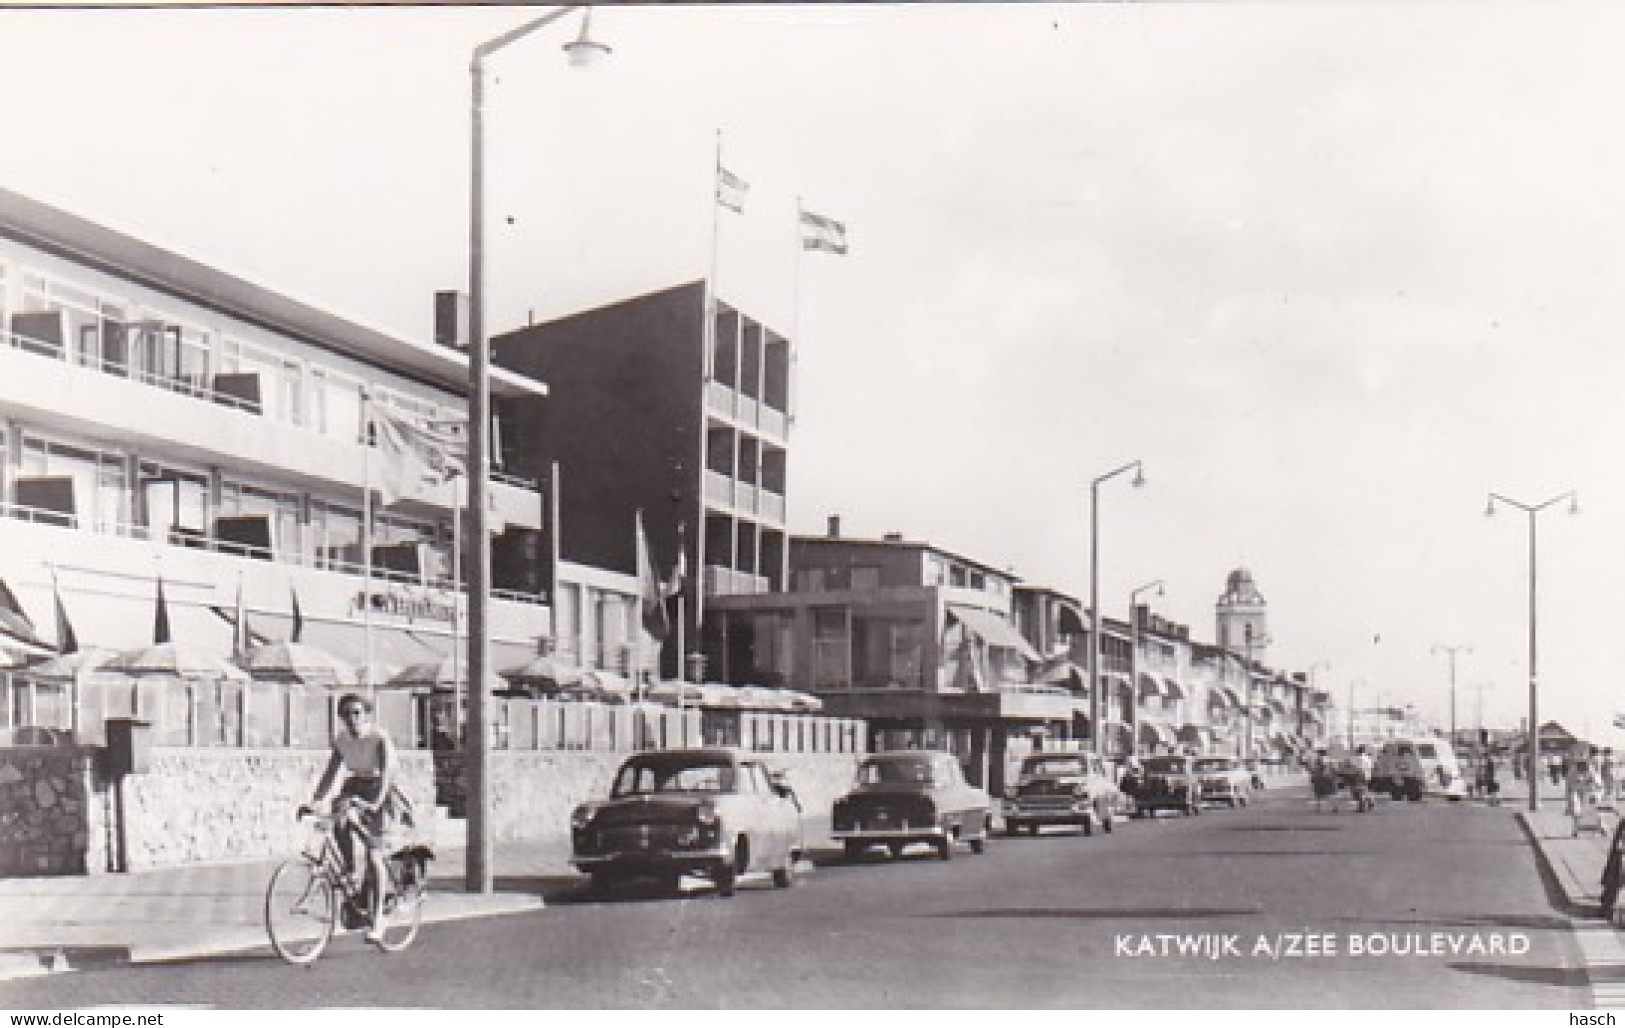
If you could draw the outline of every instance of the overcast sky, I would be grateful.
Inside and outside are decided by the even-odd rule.
[[[1539,515],[1541,713],[1614,744],[1623,595],[1625,273],[1625,10],[1615,3],[1332,3],[599,8],[592,30],[615,54],[593,70],[567,69],[558,50],[579,28],[572,16],[494,56],[488,106],[491,328],[499,330],[704,276],[713,261],[712,179],[720,130],[724,165],[751,185],[744,214],[721,211],[715,258],[722,295],[801,341],[789,488],[793,530],[818,533],[834,512],[853,536],[900,531],[1087,599],[1090,479],[1134,458],[1145,461],[1146,489],[1117,478],[1101,487],[1102,608],[1123,617],[1133,587],[1163,578],[1159,612],[1213,639],[1213,605],[1231,568],[1248,567],[1269,603],[1272,664],[1308,670],[1342,700],[1406,702],[1447,718],[1449,665],[1435,645],[1473,646],[1457,659],[1458,719],[1502,724],[1527,712],[1527,516],[1482,517],[1488,491],[1533,504],[1577,488],[1583,513]],[[536,9],[0,12],[0,95],[6,96],[0,183],[376,326],[426,337],[434,290],[467,286],[469,53]],[[847,225],[851,254],[795,256],[796,198]]]

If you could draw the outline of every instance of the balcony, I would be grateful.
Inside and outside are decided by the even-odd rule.
[[[704,481],[704,494],[707,504],[777,526],[783,526],[786,506],[785,497],[764,488],[736,480],[723,473],[707,470]]]
[[[724,383],[712,380],[706,384],[707,412],[722,417],[780,443],[784,441],[788,425],[788,417],[785,413]]]
[[[770,591],[770,583],[767,577],[720,566],[707,564],[705,568],[704,586],[708,595],[753,595],[764,594]]]

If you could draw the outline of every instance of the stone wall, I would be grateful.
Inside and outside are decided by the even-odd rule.
[[[101,833],[94,817],[100,807],[94,791],[95,750],[73,747],[23,747],[0,749],[0,876],[84,874],[91,856],[100,856]]]
[[[327,760],[324,750],[157,748],[152,749],[150,770],[113,783],[100,780],[95,749],[47,748],[0,749],[0,875],[102,873],[121,869],[135,871],[192,863],[268,858],[290,853],[303,841],[293,811],[308,798]],[[578,803],[606,795],[614,772],[628,754],[587,751],[499,751],[491,755],[491,831],[496,839],[562,843],[568,834],[570,813]],[[850,754],[764,753],[759,756],[771,770],[785,771],[809,818],[827,816],[831,804],[851,783],[857,758]],[[430,753],[404,750],[399,755],[398,781],[430,825],[436,819],[434,772]],[[445,846],[462,843],[461,833],[436,840]]]

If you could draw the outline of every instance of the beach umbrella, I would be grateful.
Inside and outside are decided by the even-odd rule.
[[[328,651],[305,643],[281,640],[249,649],[243,664],[255,679],[325,686],[330,688],[353,687],[360,681],[355,666]]]
[[[781,691],[786,695],[792,710],[803,712],[817,712],[823,710],[824,704],[820,698],[804,692],[786,689]]]
[[[27,674],[34,677],[52,679],[74,679],[82,672],[98,670],[120,655],[119,651],[106,648],[93,647],[60,654],[27,668]]]
[[[427,689],[439,691],[450,691],[456,689],[460,678],[465,689],[469,684],[467,664],[452,658],[446,658],[436,662],[429,662],[409,665],[378,685],[382,688]],[[492,671],[486,678],[487,688],[494,692],[506,689],[506,683]]]
[[[675,680],[658,682],[650,687],[646,692],[646,699],[670,706],[699,706],[705,697],[702,687],[698,684]]]
[[[760,686],[751,685],[732,688],[734,704],[742,708],[764,710],[789,710],[788,700],[776,690]]]
[[[245,671],[223,658],[171,641],[122,652],[103,665],[102,669],[137,675],[167,676],[184,679],[200,679],[246,681],[249,676]]]
[[[551,654],[543,654],[535,657],[523,665],[503,670],[500,675],[513,683],[539,686],[543,689],[574,686],[582,682],[584,675],[582,669]]]

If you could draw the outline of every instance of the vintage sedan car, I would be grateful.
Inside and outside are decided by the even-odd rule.
[[[1098,755],[1072,752],[1040,752],[1023,757],[1016,782],[1007,792],[1003,810],[1006,834],[1015,835],[1024,830],[1036,834],[1046,824],[1074,824],[1080,826],[1084,835],[1091,835],[1097,825],[1110,833],[1122,799],[1120,789]]]
[[[727,747],[647,751],[626,758],[614,778],[609,799],[580,805],[571,816],[572,863],[599,887],[638,877],[659,877],[675,888],[683,874],[700,874],[712,879],[720,896],[731,896],[740,877],[751,872],[770,872],[774,886],[786,888],[794,884],[795,865],[804,852],[800,806],[791,789],[756,759]]]
[[[1135,817],[1153,817],[1158,810],[1169,809],[1192,815],[1200,813],[1200,788],[1198,780],[1193,771],[1194,757],[1170,755],[1146,757],[1141,761],[1139,769],[1125,779],[1124,788],[1134,799],[1136,804]]]
[[[958,760],[950,753],[918,750],[873,753],[860,763],[855,788],[833,804],[831,837],[842,841],[847,859],[855,859],[871,846],[884,844],[895,857],[912,843],[930,843],[943,861],[951,858],[955,842],[966,842],[974,853],[982,853],[991,828],[992,806],[988,793],[965,782]]]
[[[1194,760],[1194,772],[1198,778],[1200,798],[1205,801],[1225,802],[1232,807],[1247,805],[1251,797],[1253,774],[1242,762],[1232,757],[1199,757]]]

